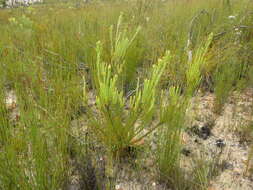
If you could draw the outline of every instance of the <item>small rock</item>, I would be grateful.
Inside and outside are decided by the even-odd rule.
[[[210,125],[204,125],[204,126],[200,128],[196,125],[195,125],[189,130],[194,134],[198,136],[198,137],[204,139],[202,140],[206,140],[212,133],[211,134],[211,130],[209,126]]]
[[[224,160],[221,164],[220,166],[223,171],[226,170],[230,169],[228,170],[230,170],[234,168],[233,164],[230,163]]]
[[[183,148],[181,151],[182,154],[188,157],[189,155],[190,157],[191,151],[189,149]]]
[[[194,142],[199,144],[200,143],[198,139],[195,139]]]
[[[220,148],[224,148],[225,146],[225,144],[223,140],[222,139],[218,139],[217,141],[216,139],[216,146]]]
[[[200,137],[205,140],[211,135],[211,131],[209,127],[205,125],[206,126],[201,127],[200,132],[199,138]]]

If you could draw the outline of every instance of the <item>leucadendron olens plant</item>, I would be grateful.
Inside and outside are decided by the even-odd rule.
[[[118,19],[118,21],[116,27],[115,27],[111,24],[110,31],[110,63],[112,67],[112,71],[118,75],[118,83],[120,88],[126,90],[125,88],[127,84],[128,83],[132,83],[130,82],[134,79],[133,74],[136,69],[138,64],[134,63],[133,62],[128,60],[129,56],[127,59],[128,52],[132,50],[136,51],[136,47],[132,44],[135,40],[141,29],[140,25],[134,31],[133,35],[128,36],[130,32],[128,28],[127,30],[126,24],[122,21],[124,21],[123,13],[121,13]]]
[[[211,33],[208,38],[206,42],[196,50],[193,60],[190,60],[187,64],[188,67],[186,71],[186,93],[180,93],[181,89],[178,87],[169,87],[168,94],[162,93],[161,100],[159,116],[160,116],[160,122],[162,126],[158,131],[158,136],[159,136],[157,149],[156,152],[156,157],[160,180],[164,182],[172,188],[185,189],[190,185],[186,183],[184,171],[182,173],[180,161],[181,163],[182,138],[185,122],[185,116],[187,108],[190,103],[190,100],[195,93],[199,86],[201,81],[201,69],[206,63],[206,55],[211,42],[213,38],[213,34]]]
[[[207,64],[206,57],[209,47],[213,39],[213,33],[210,33],[207,40],[202,46],[198,47],[195,54],[193,60],[188,61],[188,67],[186,73],[186,93],[188,97],[190,97],[194,95],[194,93],[199,86],[201,82],[202,77],[201,73],[201,69]]]
[[[158,63],[152,66],[150,78],[144,80],[143,85],[141,85],[139,81],[135,90],[135,94],[127,97],[123,97],[123,90],[121,90],[116,86],[119,78],[117,74],[113,73],[111,64],[104,63],[101,58],[102,46],[98,41],[96,50],[97,52],[97,61],[93,69],[93,75],[96,93],[96,108],[98,116],[90,115],[91,126],[97,136],[110,154],[115,158],[119,158],[124,155],[129,147],[133,146],[149,134],[160,125],[152,126],[152,118],[155,114],[157,91],[158,84],[165,68],[171,57],[169,51],[166,52],[164,57],[158,61]]]
[[[180,178],[182,179],[183,175],[180,171],[180,162],[181,142],[181,138],[182,132],[184,125],[184,119],[185,113],[187,106],[187,100],[184,96],[180,95],[180,89],[177,87],[169,87],[169,93],[167,94],[162,93],[162,101],[160,107],[160,121],[163,123],[163,127],[159,128],[158,133],[159,138],[158,141],[158,146],[156,151],[157,165],[159,173],[159,177],[161,181],[163,181],[173,187],[179,184]]]

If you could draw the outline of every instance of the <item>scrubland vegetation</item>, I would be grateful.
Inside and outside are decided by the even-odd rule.
[[[0,190],[45,190],[96,189],[101,190],[126,189],[118,185],[119,172],[127,167],[130,171],[144,177],[144,172],[149,174],[146,180],[151,183],[140,188],[128,187],[131,189],[208,190],[211,181],[219,174],[220,161],[218,157],[208,158],[201,154],[190,158],[186,168],[181,162],[186,158],[184,134],[190,130],[187,113],[191,106],[193,98],[199,93],[210,93],[215,95],[213,111],[216,115],[222,114],[224,106],[233,92],[242,93],[253,86],[253,4],[251,0],[173,0],[161,1],[157,0],[93,1],[87,3],[76,1],[61,2],[49,1],[31,6],[0,10],[0,98]],[[245,129],[236,129],[242,134],[247,134],[249,141],[252,141],[252,123]],[[250,171],[250,162],[253,150],[249,149],[246,172]],[[146,164],[147,157],[152,164]]]

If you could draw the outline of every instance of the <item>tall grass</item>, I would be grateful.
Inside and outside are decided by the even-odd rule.
[[[179,188],[177,181],[182,175],[180,168],[181,133],[184,125],[184,116],[189,100],[199,88],[214,90],[216,97],[217,110],[220,110],[230,92],[235,89],[252,86],[252,17],[250,0],[230,1],[229,5],[220,0],[163,1],[140,0],[142,1],[94,1],[90,3],[72,2],[49,2],[39,5],[0,10],[0,89],[0,162],[0,189],[62,189],[69,180],[69,174],[71,170],[71,159],[85,162],[86,156],[83,147],[87,140],[74,136],[71,121],[80,117],[80,106],[86,106],[85,114],[89,116],[89,129],[94,130],[101,144],[116,158],[126,154],[128,146],[137,146],[138,142],[159,127],[161,136],[158,148],[158,165],[161,179]],[[5,101],[6,95],[11,89],[17,97],[17,104],[13,107],[18,110],[14,119],[10,119],[14,109],[7,108]],[[87,97],[94,92],[96,100],[91,112]],[[161,91],[169,88],[169,95],[160,97]],[[75,147],[74,159],[70,147]],[[189,59],[189,52],[192,52],[192,60]],[[166,52],[170,49],[171,55]]]

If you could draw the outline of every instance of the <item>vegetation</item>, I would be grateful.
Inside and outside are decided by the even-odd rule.
[[[155,178],[169,189],[207,189],[211,179],[217,174],[215,170],[219,160],[206,160],[200,156],[192,160],[191,168],[187,171],[182,165],[183,133],[187,130],[186,113],[192,99],[199,90],[216,94],[214,111],[220,114],[231,93],[236,90],[242,91],[253,86],[253,29],[253,6],[250,0],[203,0],[161,1],[157,0],[101,1],[94,0],[87,3],[76,1],[61,2],[49,1],[31,6],[0,10],[0,86],[2,90],[0,94],[0,189],[9,190],[49,189],[54,190],[67,188],[74,171],[78,170],[82,180],[81,189],[115,189],[116,168],[124,162],[132,163],[139,168],[143,163],[138,165],[147,154],[154,157]],[[158,136],[154,155],[147,147],[151,142],[155,132]],[[104,173],[100,176],[97,160],[103,160]],[[86,121],[80,124],[72,124],[82,119]]]

